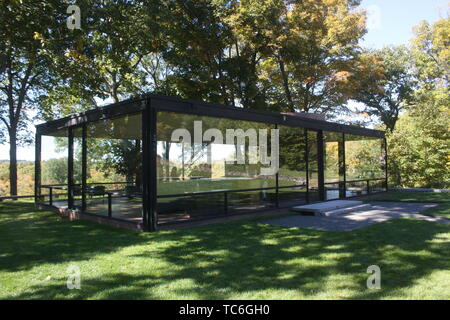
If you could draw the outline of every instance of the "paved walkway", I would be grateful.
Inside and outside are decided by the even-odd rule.
[[[295,215],[263,221],[265,223],[279,226],[307,228],[328,231],[350,231],[378,223],[393,219],[408,217],[446,224],[450,224],[450,220],[446,219],[428,216],[420,214],[421,211],[440,205],[435,203],[390,202],[369,202],[373,207],[369,210],[358,211],[331,217],[315,216],[307,216]]]

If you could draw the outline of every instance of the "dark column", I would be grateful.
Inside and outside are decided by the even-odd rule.
[[[306,129],[304,129],[305,148],[304,153],[304,159],[303,159],[305,163],[306,181],[306,190],[305,199],[308,204],[310,202],[309,195],[309,164],[308,145],[308,130]]]
[[[142,202],[142,221],[144,230],[149,231],[148,223],[149,201],[149,172],[148,168],[149,162],[149,120],[149,113],[147,109],[148,102],[142,112],[142,174],[142,195],[143,193]]]
[[[326,200],[325,199],[325,195],[324,174],[324,149],[323,132],[321,129],[317,134],[317,147],[318,175],[319,198],[322,201]]]
[[[276,208],[279,208],[279,168],[275,176],[276,189],[275,200],[275,204]],[[275,129],[278,129],[278,125],[276,123],[275,125]],[[271,149],[271,156],[273,151]]]
[[[73,146],[73,128],[69,126],[68,131],[68,179],[67,177],[68,185],[68,208],[71,209],[73,208],[73,157],[74,153]]]
[[[149,167],[149,183],[150,181],[149,196],[150,203],[149,222],[150,230],[154,232],[157,228],[157,213],[156,209],[157,201],[157,156],[157,125],[157,113],[154,108],[149,109],[150,115],[150,128],[149,152],[149,161],[147,164]]]
[[[155,231],[157,223],[156,202],[156,187],[157,183],[156,174],[156,154],[157,150],[156,131],[156,111],[151,108],[151,99],[148,99],[145,108],[142,112],[142,129],[143,151],[142,161],[143,187],[143,222],[144,230],[149,231]]]
[[[346,197],[346,193],[345,191],[346,187],[345,156],[345,135],[346,134],[342,133],[340,138],[338,141],[338,148],[339,170],[339,196],[340,198],[344,198]]]
[[[35,138],[35,189],[34,187],[35,195],[35,203],[36,203],[40,202],[41,198],[41,145],[41,135],[37,130]]]
[[[81,185],[82,205],[82,211],[84,212],[86,209],[86,196],[87,182],[86,184],[87,176],[87,126],[85,123],[82,128],[82,181]]]

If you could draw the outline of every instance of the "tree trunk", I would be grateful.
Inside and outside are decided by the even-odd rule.
[[[135,177],[135,185],[140,188],[141,191],[142,189],[142,174],[143,176],[142,167],[142,157],[141,144],[141,140],[135,140],[135,147],[136,153],[140,156],[136,157],[138,158],[138,163],[136,164]]]
[[[394,160],[391,159],[390,162],[391,166],[390,175],[391,176],[394,183],[394,187],[400,188],[402,187],[401,174],[400,169],[398,163]]]
[[[290,92],[288,77],[285,68],[284,62],[280,56],[278,59],[278,60],[280,71],[283,81],[283,86],[285,93],[289,106],[289,108],[291,112],[295,112],[295,110],[292,99],[291,90]]]
[[[164,160],[164,167],[165,175],[164,180],[166,181],[170,181],[171,175],[169,171],[170,169],[170,162],[169,164],[170,156],[170,149],[171,145],[169,141],[166,141],[164,144],[164,152],[163,156]]]
[[[17,195],[17,143],[16,130],[10,130],[9,134],[10,146],[10,165],[9,170],[10,190],[10,195],[13,196]]]

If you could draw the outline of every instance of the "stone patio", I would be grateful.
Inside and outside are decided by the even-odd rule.
[[[325,231],[338,231],[343,232],[350,231],[393,219],[403,218],[407,217],[420,219],[428,221],[446,224],[450,224],[450,220],[446,219],[433,217],[420,214],[424,210],[440,205],[435,203],[389,202],[370,202],[371,208],[367,210],[355,211],[350,213],[334,216],[310,216],[294,215],[278,218],[262,221],[262,223],[285,227],[295,227],[313,229]]]

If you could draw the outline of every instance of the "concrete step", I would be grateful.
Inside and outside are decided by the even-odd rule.
[[[358,211],[366,210],[370,210],[371,207],[373,207],[369,204],[360,204],[362,205],[358,205],[350,207],[336,209],[328,211],[322,212],[321,213],[322,216],[333,216],[350,213]]]
[[[291,208],[292,211],[294,211],[305,214],[316,215],[320,215],[324,212],[340,209],[344,208],[357,206],[363,204],[363,201],[351,200],[333,200],[335,201],[330,201],[317,203],[313,204],[298,206]]]

